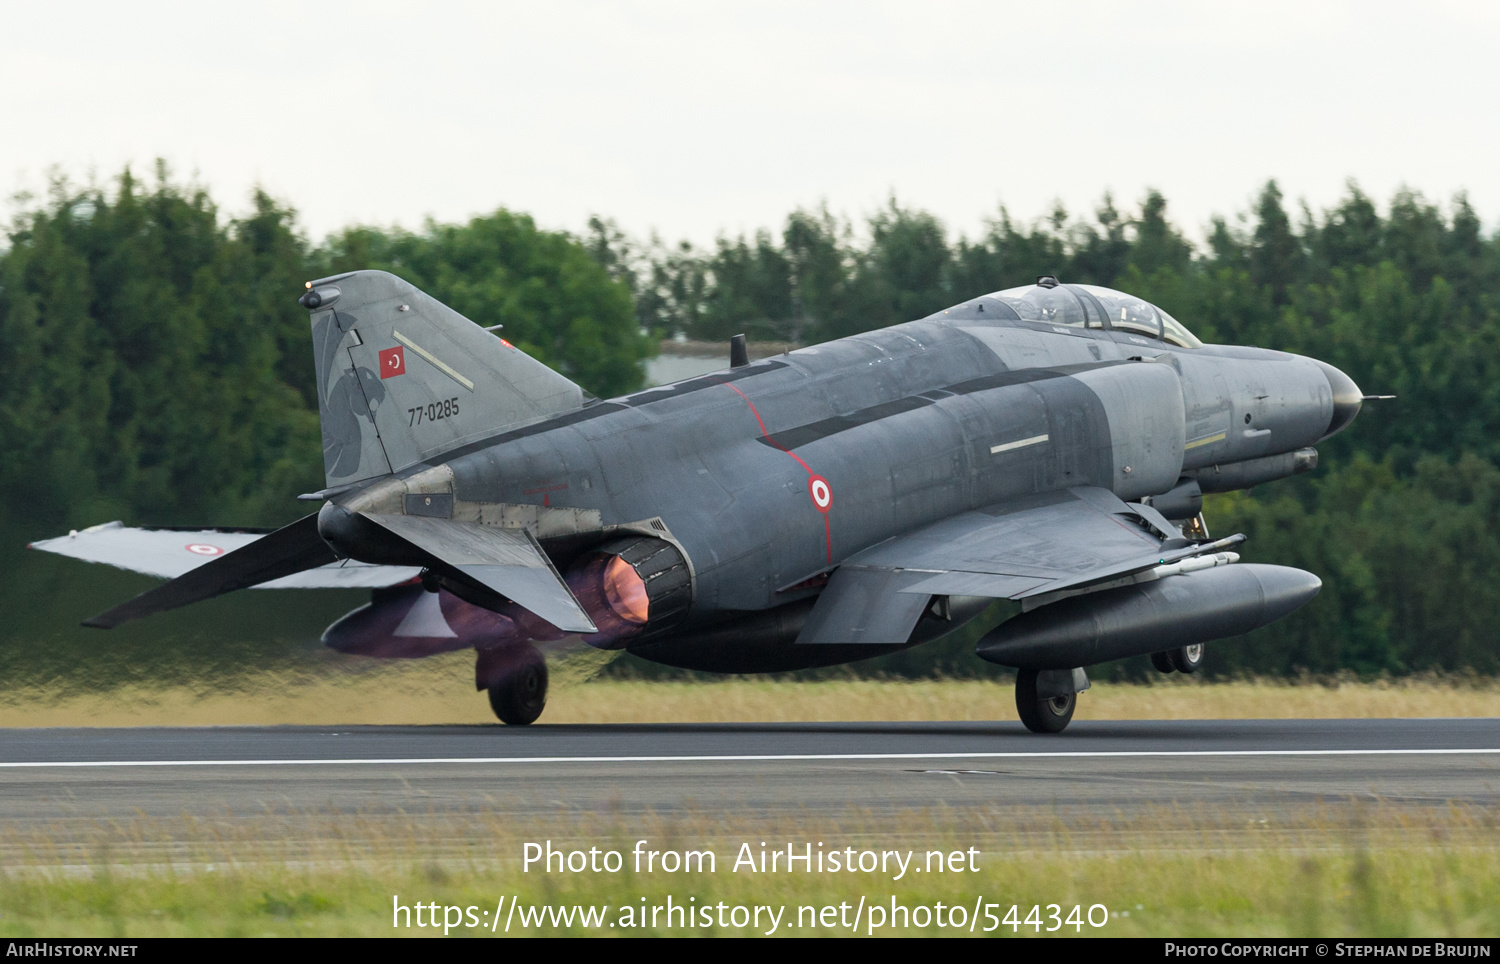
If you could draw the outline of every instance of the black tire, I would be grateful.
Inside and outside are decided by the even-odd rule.
[[[1199,643],[1171,650],[1168,654],[1174,669],[1185,674],[1195,673],[1203,663],[1205,652],[1204,644]]]
[[[1037,670],[1023,670],[1017,672],[1015,696],[1017,709],[1021,720],[1028,730],[1035,733],[1057,733],[1064,730],[1073,717],[1077,702],[1077,693],[1041,700],[1037,695]]]
[[[1171,673],[1176,670],[1176,666],[1169,652],[1156,652],[1149,655],[1153,667],[1157,670],[1163,673]]]
[[[537,720],[545,708],[548,685],[548,673],[545,658],[533,648],[507,672],[504,680],[488,689],[489,701],[496,716],[507,725],[527,725]]]

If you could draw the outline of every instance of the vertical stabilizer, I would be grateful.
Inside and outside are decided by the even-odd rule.
[[[462,444],[582,407],[583,393],[577,385],[396,276],[382,271],[364,270],[313,281],[300,302],[311,310],[327,483],[330,487],[373,478],[409,467]]]

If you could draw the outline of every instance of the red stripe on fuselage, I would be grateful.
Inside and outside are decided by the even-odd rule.
[[[770,435],[757,409],[754,405],[742,391],[732,384],[723,383],[729,388],[738,394],[745,400],[757,422],[764,438],[777,448],[790,456],[798,462],[810,475],[815,474],[803,459],[783,446]]]
[[[808,472],[810,476],[816,474],[800,456],[783,446],[770,435],[755,405],[742,391],[732,384],[728,383],[721,383],[732,390],[744,400],[755,418],[764,438],[775,447],[791,457]],[[831,533],[831,523],[829,519],[829,513],[823,513],[825,524],[825,538],[827,549],[827,561],[832,564]]]

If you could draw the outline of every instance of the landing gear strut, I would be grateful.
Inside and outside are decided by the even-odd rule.
[[[1017,709],[1021,720],[1028,730],[1037,733],[1057,733],[1062,731],[1072,719],[1076,707],[1078,694],[1071,684],[1072,675],[1070,671],[1043,671],[1022,669],[1017,672],[1015,695]]]
[[[497,651],[480,651],[477,672],[479,687],[487,689],[490,704],[497,717],[507,725],[526,725],[535,721],[545,709],[548,685],[548,674],[545,657],[533,646],[526,645]]]

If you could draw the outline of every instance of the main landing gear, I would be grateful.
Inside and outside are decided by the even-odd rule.
[[[1163,673],[1180,672],[1186,674],[1195,673],[1203,663],[1205,650],[1204,644],[1200,643],[1165,651],[1152,653],[1150,658],[1154,668]]]
[[[1017,708],[1021,721],[1033,733],[1059,733],[1066,727],[1074,715],[1079,693],[1089,688],[1088,678],[1082,669],[1064,670],[1046,670],[1022,669],[1017,671],[1015,696]]]
[[[476,671],[476,680],[480,688],[487,690],[490,704],[497,717],[507,725],[526,725],[535,721],[545,709],[548,685],[548,673],[545,657],[532,645],[506,647],[502,650],[480,650]]]

